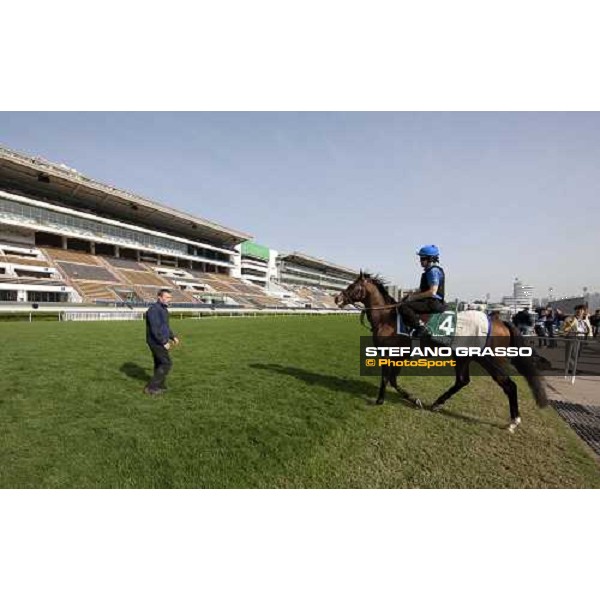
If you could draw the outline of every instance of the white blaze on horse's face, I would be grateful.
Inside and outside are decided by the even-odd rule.
[[[341,306],[352,303],[361,302],[364,297],[363,279],[361,277],[347,287],[348,288],[342,292],[336,297],[339,298],[338,305]]]
[[[336,295],[334,299],[338,307],[342,307],[348,304],[353,304],[359,302],[363,302],[366,292],[364,287],[365,279],[361,272],[360,276],[343,291]]]
[[[341,308],[346,305],[350,302],[348,298],[348,292],[351,286],[350,287],[336,295],[335,297],[335,301],[338,307]]]

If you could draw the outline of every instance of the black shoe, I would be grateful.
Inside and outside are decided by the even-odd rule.
[[[413,330],[412,333],[412,337],[415,338],[423,338],[427,336],[428,334],[427,330],[425,326],[419,326]]]

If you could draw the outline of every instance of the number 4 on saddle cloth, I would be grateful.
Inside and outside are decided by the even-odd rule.
[[[447,311],[440,313],[429,313],[420,315],[421,322],[426,328],[428,334],[435,342],[452,347],[459,345],[464,346],[477,346],[482,347],[486,345],[491,328],[489,317],[483,312],[474,310],[459,311]],[[410,335],[410,331],[403,321],[401,315],[397,311],[397,333],[403,335]],[[463,338],[469,338],[468,342]],[[461,340],[459,344],[457,337]]]

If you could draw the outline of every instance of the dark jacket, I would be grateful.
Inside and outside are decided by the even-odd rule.
[[[526,326],[530,327],[534,324],[532,315],[522,310],[515,314],[512,320],[516,326]]]
[[[445,274],[442,268],[438,264],[434,264],[425,269],[425,270],[421,277],[419,289],[420,292],[424,292],[429,290],[431,286],[428,280],[428,276],[429,272],[436,268],[439,272],[439,280],[438,289],[435,296],[432,298],[437,298],[443,302],[445,295]]]
[[[169,315],[167,306],[158,301],[149,307],[145,315],[146,327],[146,340],[149,345],[159,345],[163,346],[168,343],[170,339],[176,337],[170,328],[169,323]]]

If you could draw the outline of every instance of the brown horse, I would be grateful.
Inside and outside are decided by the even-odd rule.
[[[377,277],[361,272],[357,279],[343,291],[335,297],[336,304],[341,307],[349,304],[362,303],[371,328],[374,344],[378,346],[412,346],[409,336],[396,334],[396,308],[398,303],[388,292],[383,281]],[[455,357],[455,383],[435,401],[431,408],[435,411],[440,410],[448,399],[470,382],[469,366],[471,362],[476,362],[482,366],[502,389],[508,398],[510,413],[509,429],[512,433],[521,422],[519,413],[517,387],[509,375],[507,359],[489,356],[479,357]],[[510,359],[518,373],[524,377],[532,391],[538,406],[543,407],[549,403],[533,357],[520,356]],[[491,323],[489,340],[491,348],[525,345],[522,336],[512,324],[495,319]],[[376,403],[381,405],[384,401],[386,386],[389,383],[404,397],[412,400],[417,406],[421,406],[421,402],[399,387],[397,380],[401,367],[382,367],[380,387]]]

